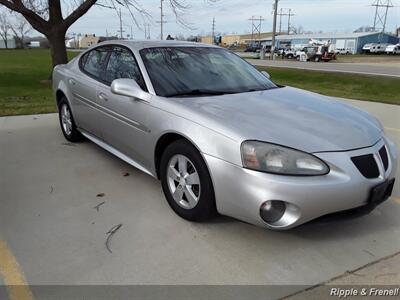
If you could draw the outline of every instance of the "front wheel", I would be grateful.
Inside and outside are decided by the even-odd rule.
[[[60,126],[64,136],[68,141],[73,142],[78,142],[82,140],[83,138],[80,132],[78,131],[74,121],[72,113],[68,102],[66,98],[64,97],[63,97],[60,102],[58,106],[59,108],[59,118]]]
[[[206,165],[198,150],[188,142],[184,140],[178,140],[168,146],[162,155],[160,169],[160,174],[163,191],[168,202],[172,209],[180,216],[185,219],[193,221],[202,221],[211,218],[216,215],[216,210],[214,192],[211,178]]]

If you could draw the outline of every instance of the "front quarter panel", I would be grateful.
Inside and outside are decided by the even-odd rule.
[[[156,174],[156,168],[154,161],[155,148],[158,140],[164,135],[170,133],[178,134],[189,140],[199,151],[203,156],[207,155],[221,159],[237,165],[241,165],[240,146],[241,142],[230,137],[224,135],[204,125],[202,125],[186,117],[184,111],[180,111],[177,104],[176,106],[173,101],[153,95],[150,107],[149,127],[151,131],[151,136],[144,148],[150,168]]]

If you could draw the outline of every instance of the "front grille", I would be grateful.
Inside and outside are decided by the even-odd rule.
[[[376,162],[372,154],[366,154],[368,155],[364,155],[353,157],[351,159],[356,166],[357,168],[364,177],[369,178],[377,178],[379,175],[379,170]]]
[[[387,151],[385,146],[384,146],[379,150],[379,154],[381,158],[385,171],[389,168],[388,167],[389,164]]]

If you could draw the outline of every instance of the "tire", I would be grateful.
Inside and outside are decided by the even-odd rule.
[[[59,121],[62,132],[64,136],[68,141],[73,142],[79,142],[83,140],[83,136],[81,134],[77,129],[72,113],[70,106],[65,96],[60,101],[58,106],[59,112]]]
[[[320,57],[316,56],[314,59],[315,62],[320,62]]]
[[[211,218],[217,215],[215,200],[214,191],[210,175],[205,162],[196,148],[188,142],[182,139],[174,142],[167,147],[162,155],[160,167],[160,174],[163,192],[171,208],[182,218],[192,221],[203,221]],[[186,167],[187,172],[183,171]],[[197,172],[197,181],[195,174]]]
[[[293,55],[292,54],[288,54],[290,55],[287,55],[288,60],[289,59],[293,59]]]

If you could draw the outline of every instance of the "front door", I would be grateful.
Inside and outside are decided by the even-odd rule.
[[[143,166],[147,166],[149,162],[145,161],[144,155],[149,136],[149,131],[148,124],[150,107],[149,103],[135,98],[118,95],[111,93],[110,86],[113,80],[121,78],[127,78],[134,79],[142,89],[147,90],[138,65],[132,52],[127,48],[120,46],[114,46],[109,57],[104,73],[104,84],[100,84],[97,91],[97,100],[102,116],[101,127],[104,140],[122,153],[130,157]]]

